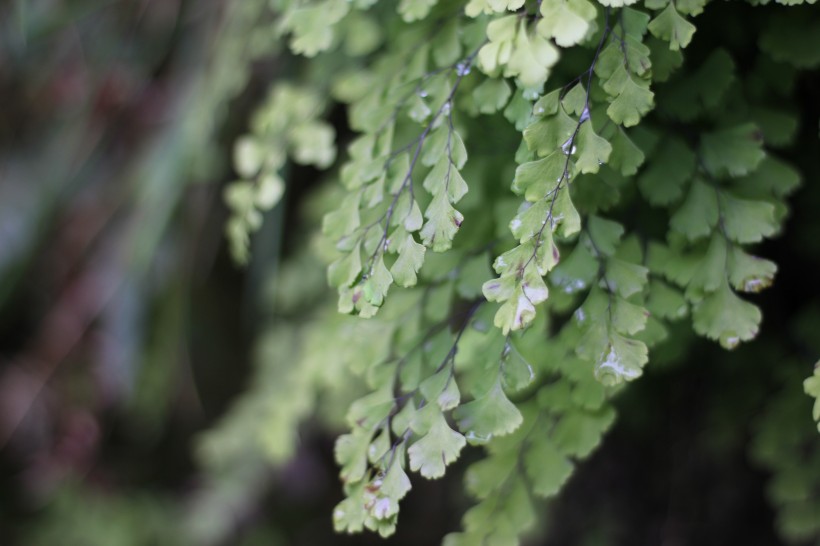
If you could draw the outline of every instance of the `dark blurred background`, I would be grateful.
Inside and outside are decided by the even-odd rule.
[[[215,427],[252,381],[253,345],[265,325],[265,283],[283,253],[289,258],[288,230],[268,231],[247,270],[234,266],[225,250],[222,188],[234,177],[229,162],[234,139],[246,129],[248,117],[286,62],[256,3],[207,0],[8,0],[0,6],[0,545],[296,544],[431,544],[455,529],[467,504],[457,471],[438,483],[418,480],[403,506],[398,535],[386,541],[372,536],[334,536],[329,513],[342,496],[332,457],[333,433],[313,419],[301,426],[298,453],[289,463],[273,465],[254,457],[237,459],[229,471],[202,462],[195,447],[203,432]],[[543,505],[543,526],[549,538],[531,544],[568,545],[778,545],[783,526],[807,530],[791,544],[819,544],[820,490],[793,513],[780,506],[770,490],[777,476],[797,464],[819,467],[817,436],[788,430],[811,431],[809,398],[795,395],[820,351],[818,289],[820,250],[817,125],[820,78],[811,72],[798,81],[796,108],[806,121],[788,158],[806,174],[784,236],[759,251],[781,265],[776,286],[755,299],[763,307],[765,322],[761,340],[728,354],[706,342],[693,342],[688,352],[662,355],[618,403],[620,420],[603,445],[580,469],[558,501]],[[286,228],[299,222],[300,205],[319,177],[305,168],[290,171],[288,202],[273,213]],[[708,11],[699,29],[720,24],[721,13]],[[333,115],[338,130],[344,135],[344,115]],[[771,445],[784,446],[779,467]]]

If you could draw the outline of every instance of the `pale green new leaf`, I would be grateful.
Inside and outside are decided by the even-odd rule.
[[[595,6],[586,0],[543,0],[540,5],[540,10],[542,17],[537,25],[537,31],[545,38],[553,38],[560,47],[568,47],[583,41],[591,29],[597,13]]]
[[[506,64],[504,75],[508,77],[517,77],[520,87],[540,91],[546,81],[552,66],[558,61],[559,55],[558,50],[545,38],[534,32],[530,33],[527,29],[526,21],[522,20],[520,29],[517,35],[513,52]]]

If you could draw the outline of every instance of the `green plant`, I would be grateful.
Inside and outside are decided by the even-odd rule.
[[[228,229],[236,256],[246,258],[249,234],[261,224],[259,209],[274,205],[270,188],[289,151],[293,161],[327,167],[336,156],[333,129],[321,120],[325,93],[346,106],[353,137],[325,201],[335,203],[313,240],[313,253],[329,262],[328,281],[338,291],[338,314],[322,306],[308,326],[302,355],[289,362],[289,374],[308,391],[271,401],[263,427],[278,452],[288,445],[285,435],[310,405],[293,414],[294,400],[319,387],[351,391],[349,373],[360,379],[360,395],[350,406],[336,452],[347,497],[332,514],[338,531],[392,533],[414,472],[427,479],[440,478],[468,445],[483,447],[484,455],[466,470],[465,485],[477,502],[463,517],[463,532],[447,535],[445,545],[513,544],[536,523],[533,501],[556,495],[577,464],[594,450],[615,418],[611,400],[642,375],[652,348],[662,342],[680,352],[692,337],[669,333],[678,322],[729,350],[756,337],[762,319],[759,308],[742,294],[761,292],[774,281],[777,264],[753,254],[753,246],[778,234],[789,211],[785,200],[799,185],[800,173],[783,158],[794,144],[801,119],[788,103],[799,73],[820,65],[820,20],[815,7],[765,8],[765,22],[751,8],[706,6],[706,1],[478,0],[403,0],[399,2],[325,0],[276,3],[279,33],[295,54],[308,56],[257,114],[252,133],[236,144],[237,169],[247,180],[231,185],[226,196],[234,214]],[[699,46],[698,15],[710,9],[741,15],[721,29],[709,25]],[[806,392],[818,396],[816,376],[806,381]],[[322,289],[314,284],[296,293],[313,296]]]

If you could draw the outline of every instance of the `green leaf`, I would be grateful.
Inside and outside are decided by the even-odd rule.
[[[459,60],[462,54],[462,48],[459,34],[460,26],[456,20],[452,20],[441,29],[433,41],[432,48],[432,54],[437,66],[441,67],[452,66]]]
[[[322,232],[327,236],[337,238],[352,233],[360,224],[359,207],[360,197],[360,193],[353,193],[347,195],[342,201],[338,209],[325,215],[322,226]]]
[[[574,468],[572,464],[551,440],[545,435],[538,435],[524,455],[524,463],[528,477],[531,481],[533,492],[542,497],[549,497],[557,494],[573,472]]]
[[[619,333],[632,336],[645,329],[649,313],[644,307],[632,303],[621,297],[615,297],[612,307],[611,324],[613,329]]]
[[[664,141],[647,167],[638,179],[638,186],[642,194],[650,204],[657,206],[667,206],[678,200],[682,195],[684,183],[690,179],[695,171],[696,161],[696,156],[682,140],[672,137]]]
[[[418,231],[423,226],[423,217],[417,201],[413,200],[412,204],[407,215],[403,218],[403,227],[408,232]]]
[[[591,253],[588,247],[582,244],[577,244],[570,254],[566,257],[562,259],[549,276],[550,281],[556,286],[568,294],[572,294],[588,288],[596,277],[598,272],[598,263]]]
[[[705,167],[714,176],[721,176],[728,175],[734,177],[746,175],[755,170],[765,157],[765,153],[762,149],[762,134],[756,126],[751,123],[703,134],[700,146],[700,152]]]
[[[551,67],[557,62],[559,57],[558,50],[546,39],[537,33],[528,31],[526,21],[522,20],[520,29],[517,35],[513,52],[508,61],[504,73],[505,77],[516,77],[521,87],[540,91],[548,77]]]
[[[479,112],[486,114],[492,114],[504,108],[509,101],[512,91],[508,83],[502,79],[487,78],[479,86],[474,89],[472,95]]]
[[[662,112],[676,119],[689,122],[710,109],[725,108],[726,95],[732,85],[736,81],[735,64],[731,56],[723,49],[714,50],[704,63],[695,71],[676,81],[674,85],[665,86],[663,95],[659,101],[663,106]]]
[[[640,39],[646,34],[648,24],[650,20],[650,15],[638,9],[628,8],[623,8],[619,14],[623,32],[628,36]],[[624,5],[634,4],[636,2],[625,2]]]
[[[465,485],[469,492],[478,498],[486,498],[500,488],[513,472],[518,462],[518,453],[514,451],[505,451],[500,453],[495,453],[491,456],[480,460],[470,465],[465,474]]]
[[[524,0],[470,0],[465,8],[465,14],[469,17],[476,17],[481,14],[490,14],[503,12],[507,10],[511,11],[515,11],[521,8],[524,4]]]
[[[438,195],[441,191],[446,191],[450,202],[455,204],[468,192],[468,186],[458,171],[455,164],[453,164],[447,156],[442,156],[426,177],[423,183],[423,187],[433,195]]]
[[[353,250],[335,261],[329,266],[328,273],[328,282],[332,287],[339,288],[345,286],[351,286],[358,278],[362,268],[361,257],[361,252],[358,244]]]
[[[445,536],[442,546],[472,546],[480,544],[503,546],[516,546],[520,543],[518,537],[535,523],[535,515],[527,488],[522,479],[516,475],[502,490],[488,497],[467,511],[463,519],[465,533],[452,533]]]
[[[378,463],[390,449],[391,445],[391,441],[389,429],[385,426],[382,430],[370,444],[368,448],[368,461],[372,464]]]
[[[625,6],[631,5],[637,2],[639,0],[598,0],[602,5],[610,7],[621,8]]]
[[[430,116],[432,112],[426,101],[416,94],[413,94],[408,101],[408,117],[412,120],[423,124]]]
[[[809,396],[815,398],[812,412],[812,416],[815,421],[818,421],[818,432],[820,432],[820,362],[814,366],[814,375],[803,381],[804,392]]]
[[[752,173],[735,180],[736,183],[734,187],[739,197],[750,196],[762,198],[772,195],[779,198],[786,197],[799,187],[801,179],[800,174],[794,167],[768,154]]]
[[[761,318],[760,310],[752,304],[742,300],[729,287],[728,283],[725,279],[720,287],[695,305],[693,309],[693,324],[695,331],[699,334],[720,342],[721,346],[727,349],[733,349],[742,341],[749,341],[757,335]]]
[[[553,440],[563,454],[583,459],[588,456],[601,441],[603,434],[613,423],[615,416],[614,411],[610,408],[605,408],[601,410],[592,412],[575,410],[567,412],[555,426]]]
[[[377,519],[389,519],[399,514],[399,501],[404,498],[411,488],[411,483],[400,462],[403,458],[403,454],[396,457],[383,478],[375,480],[371,489],[375,490],[376,497],[370,505],[370,514]]]
[[[510,223],[509,227],[512,234],[520,243],[524,243],[537,236],[548,228],[544,227],[548,219],[550,207],[550,201],[546,199],[542,199],[532,204],[526,201],[523,202],[518,213]]]
[[[442,411],[446,411],[457,407],[460,401],[460,393],[454,376],[450,367],[445,367],[422,382],[418,388],[421,393],[428,402],[433,402],[437,403]]]
[[[352,433],[341,435],[337,440],[335,444],[335,457],[338,464],[342,467],[341,474],[341,478],[346,482],[353,483],[361,480],[364,476],[367,469],[367,456],[371,437],[371,433],[357,427]]]
[[[678,13],[674,3],[670,2],[663,11],[650,22],[648,26],[649,31],[656,37],[669,42],[669,46],[671,50],[678,50],[685,47],[690,43],[695,31],[695,26],[690,23]]]
[[[552,220],[558,224],[556,232],[561,237],[568,238],[579,232],[581,228],[581,218],[571,199],[569,191],[565,190],[559,191],[552,203]]]
[[[563,97],[561,101],[564,110],[568,113],[580,116],[587,107],[586,102],[587,93],[583,85],[579,83],[571,88]]]
[[[390,287],[393,282],[393,278],[384,263],[384,258],[380,255],[376,259],[369,276],[364,280],[363,289],[363,294],[366,301],[372,305],[377,307],[381,306]]]
[[[497,380],[487,393],[471,402],[462,405],[452,413],[458,422],[459,429],[463,431],[467,439],[471,441],[486,441],[493,437],[506,435],[511,433],[520,426],[523,420],[521,413],[513,403],[509,401],[501,386],[500,380]]]
[[[651,37],[647,42],[650,48],[650,58],[652,66],[652,79],[656,82],[664,82],[668,81],[674,72],[683,65],[683,56],[680,50],[671,50],[665,42]],[[662,106],[666,104],[665,101],[661,101]]]
[[[587,228],[594,253],[606,256],[610,256],[614,254],[617,247],[624,232],[623,226],[618,223],[592,214],[589,218]]]
[[[637,173],[638,168],[643,164],[645,157],[643,152],[626,134],[622,128],[616,127],[613,135],[610,139],[610,143],[612,148],[609,160],[609,164],[620,172],[623,176],[631,176]]]
[[[438,0],[401,0],[398,7],[398,11],[404,21],[408,23],[426,18],[432,7],[437,4]]]
[[[688,305],[682,293],[659,280],[653,279],[650,283],[649,294],[646,305],[651,314],[656,317],[669,320],[675,320],[685,317],[688,312]]]
[[[290,143],[293,148],[292,155],[294,160],[298,163],[306,165],[314,165],[320,168],[326,168],[332,164],[336,156],[336,150],[334,144],[336,135],[333,127],[323,122],[308,122],[294,127],[288,135]]]
[[[292,33],[290,46],[294,53],[312,57],[320,52],[328,49],[332,45],[334,36],[333,27],[348,13],[349,7],[348,2],[341,0],[326,0],[312,5],[288,10],[281,22],[281,26]]]
[[[719,211],[717,191],[699,179],[695,179],[692,183],[687,197],[675,213],[670,217],[670,226],[673,230],[686,236],[689,241],[694,241],[709,236],[718,221]]]
[[[456,286],[456,290],[461,297],[468,300],[477,298],[482,295],[482,285],[494,275],[490,267],[490,263],[485,253],[481,253],[467,260],[460,269]]]
[[[609,342],[604,351],[595,363],[595,377],[606,386],[616,385],[624,381],[630,381],[642,375],[642,369],[648,360],[648,351],[646,346],[643,342],[614,333],[609,336]]]
[[[406,287],[414,286],[417,282],[417,274],[423,263],[426,250],[425,246],[418,243],[414,240],[413,236],[408,234],[399,248],[399,256],[390,269],[393,279],[399,286]]]
[[[615,97],[608,108],[607,113],[612,121],[626,127],[637,125],[642,116],[646,115],[654,106],[654,94],[643,84],[639,85],[633,77],[627,74],[624,78],[619,78],[619,73],[626,74],[625,69],[621,66],[606,83],[613,82],[610,86],[605,85],[607,92]]]
[[[513,330],[520,330],[528,326],[535,316],[535,304],[540,303],[529,296],[522,285],[516,284],[510,296],[498,310],[494,318],[494,325],[502,330],[505,335]],[[536,284],[536,289],[541,296],[541,301],[545,300],[547,295],[546,286],[538,288]],[[488,299],[494,294],[486,287],[491,286],[494,281],[490,281],[484,285],[484,292]],[[530,272],[535,268],[528,268],[532,279],[537,278],[541,279],[539,275]],[[504,281],[504,277],[502,277],[502,284]],[[543,278],[541,282],[543,285]]]
[[[572,172],[572,163],[567,156],[556,150],[546,157],[542,159],[522,164],[516,169],[512,187],[515,193],[524,195],[527,201],[534,202],[544,199],[554,192],[564,179],[565,168]]]
[[[560,47],[568,47],[582,42],[590,31],[597,14],[595,6],[586,0],[544,0],[540,5],[540,10],[542,17],[536,27],[538,32],[545,38],[553,38]]]
[[[437,405],[431,403],[428,408],[434,408],[431,418],[431,423],[427,432],[409,447],[408,452],[411,470],[420,472],[422,476],[431,479],[439,478],[444,475],[446,465],[450,464],[456,460],[466,443],[464,436],[450,428]]]
[[[372,434],[373,429],[379,425],[389,414],[394,407],[395,401],[389,383],[383,387],[354,401],[351,405],[346,416],[346,420],[350,427],[354,428],[354,434],[357,427],[358,428],[371,431],[367,434]]]
[[[451,248],[454,237],[464,219],[462,214],[451,206],[446,192],[441,192],[433,198],[425,213],[427,220],[420,232],[424,245],[430,247],[436,252],[442,252]]]
[[[264,151],[260,142],[252,135],[243,135],[236,140],[233,151],[233,162],[239,176],[246,178],[252,178],[260,171],[264,157]]]
[[[513,93],[513,97],[504,111],[504,117],[514,125],[517,131],[521,131],[532,122],[532,105],[524,97],[523,92]]]
[[[334,531],[339,532],[355,533],[363,531],[364,526],[364,521],[367,516],[365,509],[365,504],[362,499],[366,483],[360,482],[351,488],[346,489],[347,497],[336,506],[333,512]]]
[[[512,343],[508,342],[505,346],[501,358],[501,366],[503,386],[512,391],[518,391],[530,385],[534,379],[535,375],[532,367],[518,350]]]
[[[535,115],[540,117],[551,116],[557,113],[560,101],[561,89],[556,89],[543,96],[533,105],[532,110]]]
[[[691,301],[697,301],[703,297],[705,293],[713,292],[719,288],[725,279],[727,259],[727,243],[723,236],[714,233],[705,254],[696,267],[686,288],[686,297]]]
[[[563,109],[552,115],[546,115],[537,120],[525,129],[523,135],[529,149],[541,156],[552,154],[564,144],[570,140],[576,129],[577,124]],[[538,102],[535,107],[535,112],[539,109]]]
[[[739,246],[733,245],[729,252],[727,269],[729,273],[729,281],[735,290],[753,293],[759,292],[771,285],[777,270],[777,266],[774,262],[745,253]]]
[[[647,282],[648,270],[646,267],[616,258],[611,258],[607,260],[605,277],[600,284],[605,287],[610,291],[618,294],[625,298],[642,291]]]
[[[796,17],[791,13],[773,13],[771,17],[767,19],[767,24],[762,29],[758,43],[759,47],[776,61],[804,69],[812,69],[820,66],[820,21],[815,17]],[[795,0],[785,0],[780,3],[791,3]]]
[[[285,185],[283,180],[276,174],[270,173],[260,177],[257,182],[255,201],[255,205],[261,210],[269,210],[275,206],[279,202],[285,191]]]
[[[608,161],[612,150],[612,145],[605,139],[597,135],[592,128],[591,123],[588,122],[581,125],[578,135],[577,144],[580,153],[576,161],[576,166],[581,173],[597,173],[601,165]]]
[[[760,242],[764,237],[768,237],[776,233],[779,228],[775,215],[775,208],[771,203],[737,198],[726,192],[722,192],[719,197],[724,228],[726,234],[731,240],[741,243],[751,243]]]

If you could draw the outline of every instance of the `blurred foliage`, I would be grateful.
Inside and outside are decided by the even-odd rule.
[[[470,505],[456,476],[479,457],[468,449],[454,471],[440,482],[418,483],[402,504],[402,524],[393,538],[335,536],[330,512],[343,497],[332,455],[332,439],[346,428],[344,417],[350,403],[368,391],[364,380],[349,370],[349,364],[386,354],[390,324],[406,318],[385,308],[378,323],[339,315],[323,267],[334,251],[316,233],[324,213],[340,203],[342,192],[324,184],[314,169],[281,161],[264,167],[233,143],[251,134],[256,147],[280,145],[260,118],[280,76],[339,68],[342,55],[306,67],[284,50],[267,0],[16,0],[0,5],[0,313],[0,532],[3,544],[39,545],[260,544],[430,544],[458,528],[461,515]],[[613,402],[619,416],[601,449],[581,463],[560,497],[536,508],[544,544],[817,544],[820,539],[820,450],[803,384],[820,352],[820,293],[816,281],[820,252],[817,119],[820,82],[816,71],[771,78],[792,88],[790,109],[801,114],[789,157],[807,181],[793,200],[784,236],[762,248],[781,268],[771,291],[754,298],[766,317],[760,338],[728,355],[694,338],[689,328],[672,326],[671,343],[659,345],[644,376]],[[321,156],[329,130],[345,141],[351,132],[320,88],[314,105],[304,111],[305,134],[287,137],[304,164],[326,166],[334,158]],[[276,198],[221,200],[230,180],[260,180],[281,175],[285,205],[268,210]],[[243,272],[231,266],[222,226],[241,212],[255,238],[234,237],[234,255],[250,243],[254,258]],[[364,55],[377,48],[383,32],[362,17],[344,39],[345,54]],[[725,26],[720,9],[698,21],[702,36],[722,30],[732,44],[745,44],[740,25]],[[332,91],[338,100],[361,91],[343,78]],[[472,168],[488,177],[511,178],[488,161]],[[426,2],[402,2],[404,17],[411,17]],[[230,162],[238,156],[250,165],[231,173]],[[791,52],[811,66],[811,52]],[[499,152],[487,141],[487,156]],[[323,111],[328,122],[314,122]]]

